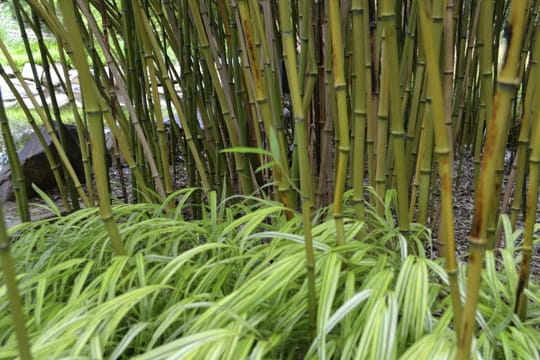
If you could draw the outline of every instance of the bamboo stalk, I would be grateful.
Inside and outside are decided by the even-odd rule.
[[[419,6],[421,42],[426,58],[426,65],[428,76],[428,85],[432,100],[433,117],[435,136],[435,153],[438,158],[438,162],[441,192],[441,209],[442,213],[441,222],[441,227],[443,231],[439,233],[445,243],[446,255],[446,260],[445,264],[449,279],[452,308],[454,315],[454,326],[458,340],[460,337],[462,310],[458,280],[458,270],[455,250],[453,208],[452,200],[451,165],[449,161],[450,143],[444,121],[444,104],[440,74],[438,70],[439,62],[438,52],[434,51],[433,33],[429,19],[429,11],[424,1],[420,1]]]
[[[281,30],[283,49],[283,55],[286,67],[293,109],[293,115],[295,126],[295,132],[297,135],[300,176],[302,207],[302,215],[303,219],[308,291],[308,322],[312,336],[315,337],[316,325],[317,303],[315,283],[315,260],[312,240],[311,227],[311,220],[312,194],[311,183],[312,172],[308,156],[307,145],[307,132],[300,93],[293,36],[289,1],[285,0],[279,0],[279,20],[282,28]]]
[[[0,127],[5,146],[6,151],[8,158],[9,166],[11,173],[13,189],[15,193],[18,211],[22,222],[27,222],[31,220],[28,205],[28,199],[26,185],[23,171],[17,152],[6,114],[1,91],[0,92]],[[5,72],[2,66],[0,64],[0,74],[4,76]]]
[[[31,348],[26,326],[23,307],[17,285],[17,278],[11,254],[9,250],[9,238],[7,234],[4,220],[3,207],[0,202],[0,262],[2,269],[5,284],[15,332],[18,344],[19,356],[21,360],[28,360],[32,359]]]
[[[390,98],[390,119],[392,146],[394,153],[397,193],[397,217],[400,230],[403,234],[408,234],[409,230],[408,211],[409,185],[408,172],[405,154],[405,135],[403,122],[404,117],[401,111],[401,98],[398,84],[390,86],[388,94]],[[399,57],[397,43],[395,16],[395,1],[383,1],[380,9],[379,20],[382,24],[384,33],[383,38],[385,52],[380,55],[388,58],[383,60],[383,65],[388,67],[387,71],[390,79],[399,79],[399,67],[398,63]]]
[[[522,38],[524,31],[524,18],[526,5],[525,1],[516,0],[512,1],[510,15],[511,38],[504,66],[497,81],[498,85],[493,105],[494,110],[489,124],[479,180],[475,196],[474,216],[470,238],[470,252],[467,282],[467,296],[462,319],[458,355],[458,359],[469,359],[471,350],[472,337],[474,332],[475,314],[478,301],[484,252],[487,244],[487,227],[492,205],[490,200],[495,189],[495,177],[496,165],[502,155],[503,157],[506,124],[510,110],[511,99],[519,83],[517,76],[518,65]]]
[[[362,222],[365,216],[364,199],[365,139],[367,116],[367,99],[369,94],[366,90],[365,84],[366,80],[366,73],[364,69],[365,49],[368,45],[364,43],[365,38],[362,34],[365,18],[363,15],[365,9],[362,7],[361,0],[353,0],[351,8],[353,38],[356,38],[352,46],[353,60],[353,72],[352,76],[353,96],[353,149],[351,165],[351,169],[353,180],[353,196],[352,201],[356,211],[356,218]]]
[[[203,55],[207,64],[218,99],[220,105],[232,146],[235,147],[239,146],[238,136],[239,132],[238,123],[233,110],[232,101],[230,97],[230,91],[224,93],[223,88],[226,84],[221,82],[220,78],[214,66],[214,60],[206,32],[203,25],[198,6],[194,1],[190,0],[189,7],[203,53]],[[239,175],[242,188],[244,192],[248,193],[252,192],[251,176],[248,169],[243,167],[243,163],[239,153],[234,153],[236,170]],[[195,152],[196,148],[191,149]]]
[[[336,94],[337,110],[337,121],[338,127],[336,143],[338,155],[335,181],[334,204],[334,217],[336,224],[336,236],[337,244],[341,245],[345,244],[344,235],[343,208],[343,197],[347,175],[348,158],[350,152],[349,117],[348,112],[346,83],[344,69],[344,58],[340,15],[338,2],[334,1],[330,1],[328,5],[329,9],[329,21],[332,49],[334,84]]]
[[[73,3],[69,1],[63,1],[60,4],[67,30],[72,35],[70,38],[70,45],[73,50],[73,61],[79,72],[81,82],[81,86],[85,95],[86,111],[89,122],[90,137],[92,145],[92,158],[99,200],[100,214],[110,238],[115,255],[120,256],[127,254],[122,242],[118,229],[114,220],[110,200],[107,178],[107,170],[105,162],[103,126],[102,117],[102,111],[98,96],[98,92],[92,80],[88,65],[84,56],[83,41],[77,25],[75,11]]]
[[[520,266],[519,280],[516,292],[516,307],[515,311],[523,322],[527,317],[527,307],[528,299],[524,292],[528,286],[529,280],[530,268],[533,250],[534,226],[536,222],[536,213],[538,205],[538,189],[540,181],[540,76],[531,76],[528,84],[530,88],[530,93],[534,92],[536,98],[534,112],[534,118],[531,125],[528,120],[522,119],[523,133],[528,133],[530,128],[530,135],[532,138],[532,148],[529,158],[529,180],[527,193],[527,197],[525,227],[522,251],[523,257]],[[537,74],[538,63],[540,56],[540,28],[537,24],[535,31],[534,41],[534,49],[531,67],[530,74]],[[520,130],[520,140],[522,135]]]

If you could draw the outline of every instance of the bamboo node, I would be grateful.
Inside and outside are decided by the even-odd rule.
[[[469,241],[471,249],[472,248],[473,248],[481,250],[484,251],[487,243],[487,239],[485,238],[479,238],[471,236]]]
[[[512,80],[498,79],[497,83],[500,89],[504,91],[512,91],[512,92],[516,90],[520,83],[519,78],[518,79],[517,77]]]
[[[392,13],[388,14],[380,14],[377,18],[378,20],[383,21],[390,21],[395,19],[395,13]]]

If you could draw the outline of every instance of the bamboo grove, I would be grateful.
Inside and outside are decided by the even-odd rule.
[[[331,204],[335,223],[335,246],[344,246],[344,193],[351,191],[356,220],[365,221],[367,205],[383,216],[386,192],[395,191],[394,215],[401,234],[407,238],[411,223],[421,223],[437,230],[437,249],[448,275],[460,359],[468,359],[475,328],[475,315],[485,250],[500,246],[499,215],[508,213],[514,229],[521,220],[525,223],[523,253],[517,290],[515,311],[522,320],[527,318],[527,287],[532,258],[538,194],[540,151],[540,4],[538,0],[488,1],[452,0],[369,1],[249,0],[59,0],[12,1],[25,41],[29,32],[40,40],[40,54],[46,76],[66,74],[71,67],[79,72],[83,108],[78,109],[69,76],[60,76],[77,126],[84,166],[84,178],[78,178],[63,149],[62,117],[55,101],[44,107],[46,88],[38,88],[38,96],[24,88],[38,109],[39,120],[27,110],[28,120],[38,135],[37,119],[44,123],[60,157],[48,156],[66,209],[98,206],[116,255],[127,254],[113,217],[105,157],[104,128],[114,134],[115,157],[112,164],[128,163],[133,202],[164,202],[177,189],[177,158],[182,157],[190,186],[203,188],[202,202],[215,190],[220,198],[239,193],[278,200],[291,212],[301,212],[305,231],[305,255],[310,325],[313,336],[317,336],[317,302],[311,229],[314,210]],[[466,290],[458,286],[459,265],[456,250],[454,214],[453,193],[468,155],[473,159],[475,185]],[[24,220],[29,220],[24,184],[8,122],[0,108],[0,122],[12,168],[19,212]],[[60,53],[60,62],[54,61],[42,41],[44,30],[55,37]],[[9,61],[9,48],[0,43],[0,49]],[[21,72],[12,61],[11,69],[18,78]],[[28,46],[28,60],[33,64],[35,55]],[[9,85],[10,81],[5,68],[0,73]],[[505,156],[513,166],[505,171]]]

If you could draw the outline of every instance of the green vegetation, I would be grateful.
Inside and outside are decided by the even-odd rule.
[[[168,211],[168,204],[116,205],[114,211],[128,256],[114,256],[97,210],[93,208],[55,219],[17,226],[10,231],[13,240],[12,253],[17,269],[34,358],[135,358],[139,359],[194,358],[274,359],[291,358],[304,354],[309,358],[386,358],[417,359],[454,358],[456,349],[451,329],[451,311],[447,276],[439,261],[426,258],[423,248],[429,241],[429,230],[419,224],[412,224],[410,238],[403,237],[391,218],[391,207],[395,205],[395,193],[390,192],[385,201],[385,212],[390,218],[379,217],[374,209],[366,208],[368,222],[353,221],[354,209],[350,204],[351,193],[345,194],[344,221],[345,244],[336,247],[331,206],[315,211],[312,233],[316,266],[314,271],[319,302],[316,338],[312,339],[307,322],[306,285],[303,245],[305,234],[300,213],[287,220],[286,209],[280,203],[245,197],[217,201],[213,192],[200,220],[189,219],[193,209],[188,200],[200,189],[186,189],[170,197],[179,204]],[[509,240],[507,247],[487,253],[477,317],[482,331],[474,347],[477,358],[534,358],[540,343],[538,331],[540,306],[539,285],[531,286],[530,320],[523,324],[513,313],[513,290],[518,280],[513,254],[516,250]],[[6,294],[2,293],[1,358],[16,357],[17,347],[8,313]],[[518,237],[506,217],[502,222],[510,240]],[[362,241],[354,240],[362,233]]]
[[[84,1],[13,0],[11,5],[21,27],[27,64],[42,61],[45,77],[64,74],[59,88],[70,99],[70,107],[42,104],[48,88],[39,81],[36,94],[19,88],[37,106],[34,114],[19,104],[33,130],[43,122],[58,156],[47,154],[67,216],[30,225],[25,192],[14,186],[23,224],[10,230],[15,272],[6,267],[0,292],[3,297],[0,357],[43,358],[262,358],[421,359],[444,358],[540,358],[538,277],[531,272],[535,259],[540,153],[540,0],[454,1],[331,0],[227,1],[92,0]],[[108,127],[132,178],[122,184],[132,192],[133,204],[112,204],[103,135]],[[77,126],[85,176],[76,176],[53,122],[70,120]],[[455,217],[454,191],[462,180],[474,183],[468,250],[463,248],[463,220]],[[0,118],[15,185],[25,182],[11,137],[14,130],[3,109]],[[0,38],[0,52],[22,85],[16,60],[5,36]],[[9,266],[10,250],[0,243],[0,256]],[[74,88],[79,87],[83,107],[74,106]],[[67,75],[72,67],[79,73],[77,85]],[[473,179],[462,179],[462,169],[471,169]],[[466,254],[458,258],[458,244]],[[432,245],[430,231],[438,233]]]
[[[27,116],[23,110],[18,106],[6,108],[6,117],[10,120],[10,124],[14,133],[19,133],[18,129],[28,128],[28,120]],[[74,123],[73,111],[67,107],[60,108],[61,116],[65,123]],[[30,112],[31,116],[36,119],[36,123],[39,125],[43,124],[42,120],[39,117],[39,112],[31,108]]]
[[[0,3],[0,22],[2,25],[0,28],[0,38],[6,45],[9,49],[10,55],[13,59],[16,65],[20,68],[28,62],[28,56],[24,44],[20,38],[20,31],[16,20],[13,13],[11,2],[6,2],[4,3]],[[59,59],[59,51],[54,38],[50,36],[46,36],[44,39],[44,45],[48,48],[52,59]],[[35,57],[36,64],[43,64],[37,39],[33,36],[30,41],[30,48]],[[5,65],[9,64],[4,54],[0,52],[0,64]]]

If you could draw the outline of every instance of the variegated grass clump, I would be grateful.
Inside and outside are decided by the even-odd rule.
[[[171,195],[161,206],[152,204],[118,205],[113,208],[128,256],[114,256],[107,235],[96,208],[82,210],[54,220],[23,224],[11,229],[12,247],[33,355],[37,359],[47,358],[226,359],[334,358],[413,359],[454,358],[456,354],[447,275],[440,261],[426,258],[423,245],[429,242],[430,232],[422,225],[412,224],[410,237],[404,237],[394,223],[395,192],[389,192],[383,202],[385,217],[378,216],[375,209],[366,206],[367,223],[356,220],[350,192],[345,194],[344,221],[345,245],[334,246],[336,233],[331,206],[314,213],[312,232],[316,266],[314,270],[317,299],[317,337],[312,341],[307,312],[304,231],[301,214],[287,215],[281,203],[247,197],[235,197],[218,201],[212,192],[199,220],[189,219],[186,214],[191,211],[188,200],[198,189],[186,189]],[[533,280],[526,291],[530,299],[528,317],[523,323],[513,312],[518,277],[514,243],[521,233],[512,234],[509,220],[503,219],[507,246],[498,250],[500,257],[488,250],[476,318],[482,331],[472,344],[476,358],[535,358],[540,347],[540,302],[538,282]],[[0,291],[0,358],[15,358],[18,352],[3,279]],[[173,209],[168,208],[171,200],[179,205]]]

